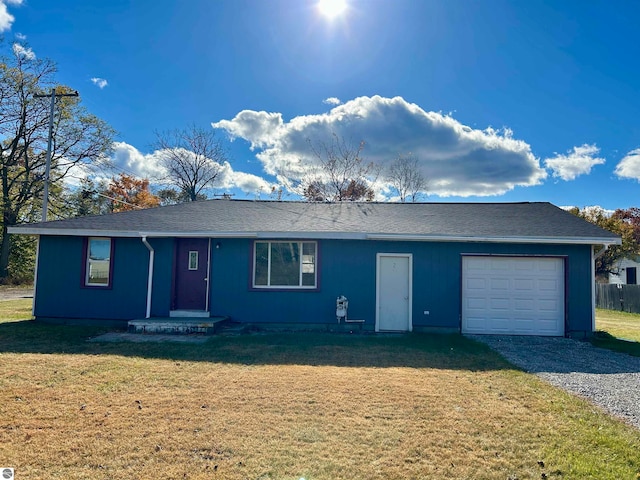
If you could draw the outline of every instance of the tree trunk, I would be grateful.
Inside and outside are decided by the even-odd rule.
[[[10,240],[9,235],[7,231],[7,227],[6,221],[4,221],[1,229],[2,239],[0,245],[0,279],[6,279],[8,276],[8,268],[10,248]]]
[[[0,171],[2,178],[1,177],[3,208],[1,233],[2,237],[0,247],[0,279],[6,279],[8,276],[9,253],[10,249],[9,235],[7,231],[9,225],[8,221],[10,208],[9,203],[9,192],[8,169],[7,165],[5,163]]]

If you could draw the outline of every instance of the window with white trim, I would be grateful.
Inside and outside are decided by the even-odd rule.
[[[255,241],[254,246],[253,288],[291,288],[312,289],[317,287],[317,242],[311,241],[296,242],[286,241]]]
[[[110,285],[112,243],[110,238],[96,237],[89,237],[87,240],[87,247],[85,281],[85,286],[109,287]]]
[[[198,270],[198,251],[189,251],[188,260],[188,270],[192,271],[193,270]]]

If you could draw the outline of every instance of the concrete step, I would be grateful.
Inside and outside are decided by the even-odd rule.
[[[230,318],[226,316],[219,316],[215,317],[200,318],[188,317],[172,317],[129,320],[128,325],[128,330],[130,333],[151,334],[174,334],[178,335],[185,334],[198,334],[211,335],[215,334],[223,323]]]
[[[171,318],[209,318],[211,314],[207,311],[201,310],[173,310],[168,313]]]

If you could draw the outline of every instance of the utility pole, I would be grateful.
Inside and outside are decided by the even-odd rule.
[[[78,92],[56,94],[55,88],[52,88],[50,94],[34,94],[34,97],[39,98],[51,97],[48,142],[45,171],[43,200],[42,219],[43,223],[47,221],[48,202],[49,191],[50,169],[52,151],[53,129],[55,102],[56,97],[75,97],[79,96]]]

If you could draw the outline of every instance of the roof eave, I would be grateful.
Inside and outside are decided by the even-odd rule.
[[[622,245],[621,238],[617,237],[613,238],[607,237],[567,237],[561,236],[557,237],[533,236],[477,236],[425,235],[380,234],[369,234],[366,239],[373,240],[404,241],[427,241],[470,242],[493,243],[525,243],[548,244],[575,244],[598,245]]]
[[[146,237],[151,238],[249,238],[275,239],[280,238],[303,239],[376,240],[392,241],[455,242],[557,244],[621,245],[621,239],[617,237],[554,237],[536,236],[532,237],[516,236],[474,236],[452,235],[396,234],[354,232],[289,232],[285,231],[273,232],[230,232],[208,231],[173,231],[106,230],[92,229],[76,229],[31,227],[25,226],[9,227],[8,232],[14,234],[21,234],[63,236],[94,236],[136,238]]]

